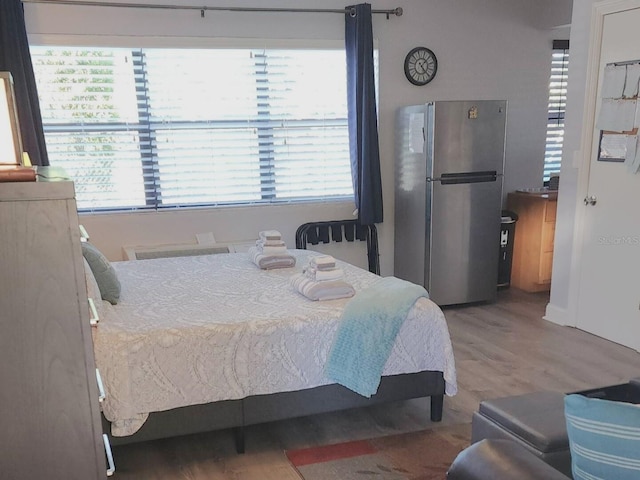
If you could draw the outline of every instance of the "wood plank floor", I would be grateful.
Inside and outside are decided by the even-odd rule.
[[[456,360],[459,392],[455,397],[445,398],[443,425],[468,423],[480,400],[547,389],[565,392],[624,382],[633,377],[640,377],[640,353],[573,328],[558,326],[542,319],[548,299],[548,294],[528,294],[515,289],[500,291],[498,302],[486,305],[444,309],[449,326]],[[247,454],[235,454],[233,436],[230,430],[117,447],[113,450],[117,466],[116,479],[129,480],[219,480],[223,479],[262,480],[299,480],[298,475],[288,466],[283,450],[376,437],[431,428],[438,425],[429,421],[429,399],[417,399],[393,404],[313,416],[250,427],[246,431]]]

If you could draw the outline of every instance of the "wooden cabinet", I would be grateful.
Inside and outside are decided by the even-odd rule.
[[[515,232],[511,281],[511,285],[526,291],[533,292],[546,291],[550,290],[553,255],[557,203],[557,193],[525,193],[516,192],[508,194],[507,208],[518,215]]]
[[[39,181],[18,183],[0,183],[0,411],[2,430],[0,434],[0,477],[11,479],[70,479],[86,480],[107,478],[107,474],[99,405],[86,287],[73,183],[69,181]],[[61,171],[39,169],[42,173],[58,177]]]

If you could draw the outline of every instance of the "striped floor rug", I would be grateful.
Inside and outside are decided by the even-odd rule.
[[[445,479],[447,469],[457,454],[469,444],[470,434],[470,424],[431,428],[423,431],[358,441],[286,451],[287,458],[304,480],[374,480],[440,480]]]

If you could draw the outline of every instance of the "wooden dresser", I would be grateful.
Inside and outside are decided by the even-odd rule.
[[[99,392],[94,361],[88,303],[73,182],[60,180],[61,170],[44,168],[38,171],[61,181],[0,183],[0,411],[2,429],[0,436],[0,477],[10,479],[47,479],[84,480],[103,479],[107,477],[106,458],[100,419]]]
[[[548,291],[550,289],[553,255],[557,201],[557,192],[541,193],[526,193],[514,192],[508,194],[507,209],[516,213],[519,217],[515,228],[515,232],[511,281],[512,286],[530,292]]]

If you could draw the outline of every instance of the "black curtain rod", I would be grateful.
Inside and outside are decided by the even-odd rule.
[[[21,0],[25,3],[35,3],[59,5],[91,6],[151,9],[190,10],[199,10],[202,17],[206,11],[252,12],[287,13],[338,13],[342,14],[349,13],[355,17],[355,8],[331,9],[280,8],[252,7],[223,7],[176,5],[125,3],[94,1],[52,0]],[[391,15],[398,16],[402,16],[404,10],[400,7],[389,10],[372,10],[372,14],[385,14],[388,20]]]

